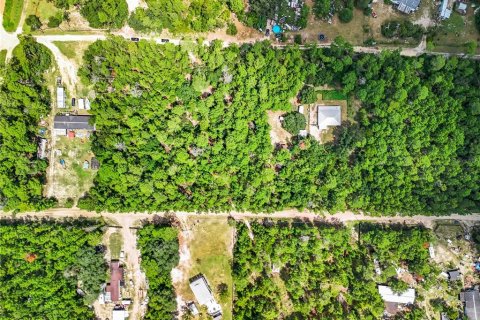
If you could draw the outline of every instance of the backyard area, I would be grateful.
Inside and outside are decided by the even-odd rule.
[[[179,267],[177,268],[181,273],[181,277],[173,276],[177,294],[183,302],[196,301],[192,292],[189,286],[189,279],[199,274],[203,274],[206,278],[217,301],[221,304],[223,315],[223,319],[228,320],[232,319],[232,278],[231,265],[233,242],[234,228],[229,225],[226,217],[218,218],[214,218],[192,217],[186,220],[184,227],[185,228],[180,237],[181,254]],[[200,319],[210,319],[206,312],[202,312]],[[188,251],[182,250],[186,245]],[[218,290],[223,287],[227,289]],[[199,308],[200,312],[204,309]]]
[[[85,192],[89,190],[93,183],[93,179],[97,171],[90,168],[91,160],[94,156],[91,150],[91,145],[88,138],[69,138],[62,136],[56,138],[53,152],[54,156],[51,160],[50,166],[54,166],[53,171],[53,176],[50,177],[49,182],[52,191],[52,195],[58,199],[61,203],[67,201],[68,198],[76,200],[82,196]]]

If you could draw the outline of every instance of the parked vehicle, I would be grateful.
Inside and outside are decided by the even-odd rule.
[[[72,97],[71,102],[72,107],[75,107],[76,101],[76,100],[77,99],[73,98]]]
[[[165,43],[169,42],[169,39],[161,39],[162,44],[163,43]]]
[[[137,37],[133,37],[132,36],[131,41],[138,42],[139,40],[139,38]]]
[[[266,29],[265,36],[268,36],[266,37],[270,36],[270,29]]]

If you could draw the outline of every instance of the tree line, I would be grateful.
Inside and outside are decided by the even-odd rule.
[[[171,272],[179,263],[179,255],[178,230],[170,226],[159,224],[148,224],[138,231],[138,246],[142,256],[141,266],[148,280],[148,294],[149,300],[145,319],[166,319],[173,319],[177,309],[175,293],[172,283]]]
[[[50,110],[50,94],[45,83],[44,73],[51,67],[52,59],[50,51],[45,47],[35,42],[33,38],[23,37],[18,46],[14,49],[12,57],[6,66],[0,68],[0,164],[0,207],[7,211],[13,210],[17,211],[40,210],[48,208],[55,204],[55,200],[43,198],[42,194],[45,181],[45,173],[48,162],[37,157],[37,138],[40,120],[46,118]]]

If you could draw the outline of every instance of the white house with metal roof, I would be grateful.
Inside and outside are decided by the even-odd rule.
[[[341,106],[317,106],[317,124],[320,131],[327,129],[328,127],[339,126],[341,125]]]
[[[411,288],[400,294],[394,293],[391,288],[387,286],[379,285],[378,288],[379,293],[382,298],[385,302],[390,302],[402,304],[413,304],[415,300],[415,290]]]
[[[222,311],[220,305],[216,301],[206,279],[203,275],[199,275],[193,278],[192,278],[190,283],[190,287],[196,299],[200,305],[207,307],[207,311],[209,315],[210,315],[215,319],[221,319]]]

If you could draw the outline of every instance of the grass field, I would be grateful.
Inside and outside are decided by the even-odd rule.
[[[455,53],[462,53],[466,52],[465,44],[468,42],[473,41],[477,42],[477,54],[480,54],[480,34],[475,27],[473,9],[469,7],[466,16],[462,16],[454,11],[450,17],[451,18],[442,22],[443,30],[436,35],[433,40],[435,47],[432,51]]]
[[[205,275],[217,300],[221,305],[223,313],[223,320],[232,320],[232,294],[233,284],[231,266],[233,242],[233,235],[234,229],[227,224],[227,218],[203,219],[198,223],[196,223],[197,217],[188,221],[191,226],[191,236],[189,240],[188,246],[190,250],[190,265],[182,285],[179,289],[179,293],[185,298],[191,300],[195,300],[192,292],[189,287],[188,279],[200,273]],[[226,284],[228,288],[227,293],[221,298],[218,292],[218,286],[221,284]],[[212,319],[209,316],[203,315],[199,319]]]
[[[117,231],[117,232],[111,234],[109,240],[109,246],[112,260],[117,260],[120,258],[120,254],[122,246],[122,238],[121,234]]]
[[[65,55],[67,58],[71,59],[75,59],[77,56],[77,47],[78,43],[76,42],[68,42],[58,41],[54,41],[55,46],[57,46],[64,56]]]
[[[51,16],[55,16],[61,9],[56,8],[53,2],[45,0],[28,0],[25,9],[27,18],[30,15],[34,15],[38,16],[41,22],[45,25],[47,24],[48,20]],[[26,24],[24,24],[23,27],[24,32],[31,32],[30,27]]]
[[[1,50],[0,53],[0,67],[4,67],[6,62],[6,60],[7,50]]]
[[[14,32],[18,26],[23,8],[24,0],[6,0],[5,5],[3,16],[3,25],[4,29],[8,32]]]
[[[61,199],[70,198],[77,199],[83,195],[90,188],[93,183],[93,179],[96,174],[96,170],[88,169],[83,169],[83,164],[85,160],[90,161],[93,156],[91,149],[90,141],[87,139],[81,139],[79,138],[69,139],[63,136],[58,138],[54,148],[61,151],[61,155],[55,155],[55,163],[52,163],[55,167],[53,180],[54,194],[57,199]],[[59,162],[62,158],[65,162],[64,168]]]

